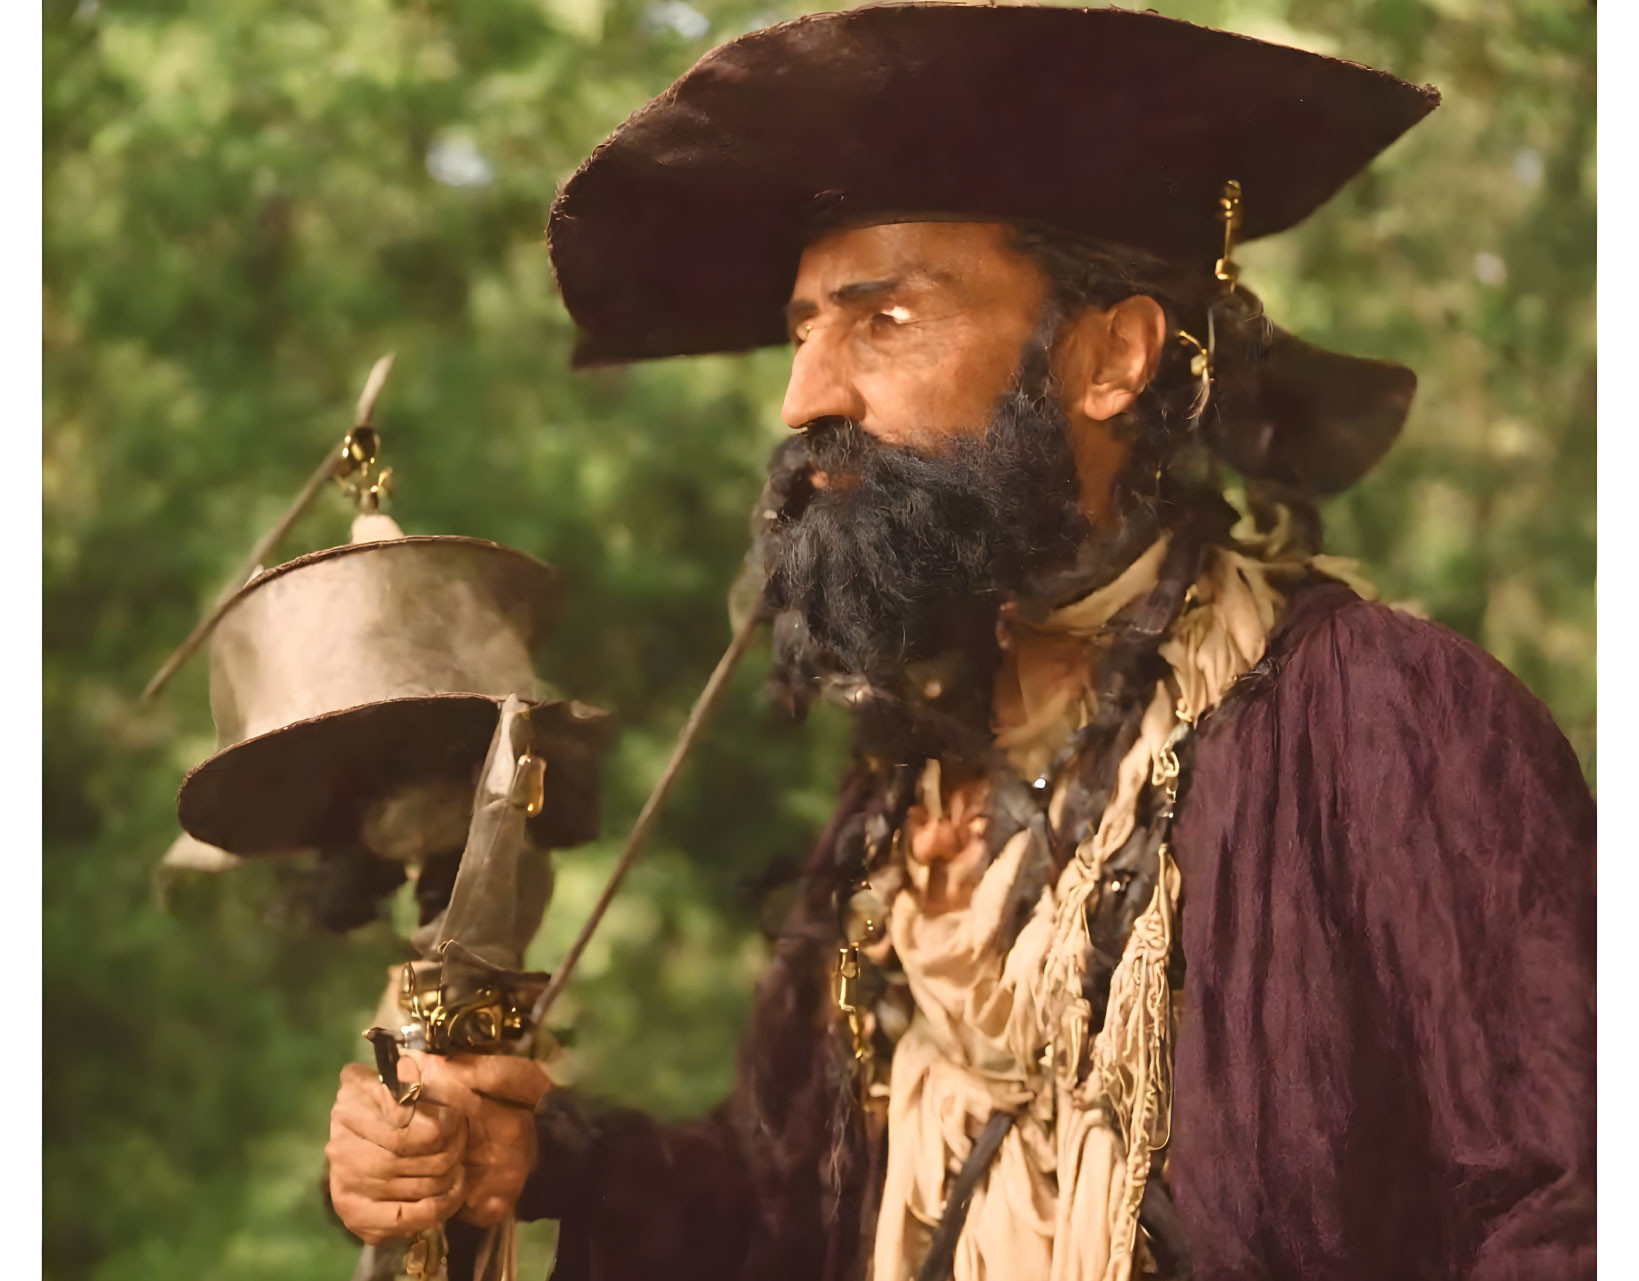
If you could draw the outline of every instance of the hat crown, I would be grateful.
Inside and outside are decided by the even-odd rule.
[[[227,605],[211,640],[212,705],[221,747],[190,773],[177,797],[181,826],[200,841],[243,856],[363,845],[389,858],[435,853],[441,831],[455,844],[465,829],[474,779],[508,694],[526,699],[537,752],[549,761],[542,810],[531,822],[532,837],[544,846],[567,847],[592,839],[598,829],[599,759],[614,731],[606,713],[577,702],[535,701],[537,681],[530,657],[559,613],[562,592],[558,572],[524,554],[484,540],[459,537],[405,537],[381,516],[373,539],[306,555],[257,575]]]
[[[1248,192],[1242,241],[1281,231],[1302,221],[1439,102],[1437,92],[1354,63],[1145,12],[1117,8],[933,3],[871,5],[801,17],[743,35],[715,49],[618,128],[562,186],[549,218],[548,237],[559,290],[580,331],[576,365],[748,349],[786,341],[782,314],[802,245],[820,225],[920,210],[984,220],[1029,221],[1209,268],[1223,241],[1217,203],[1225,181],[1235,178]]]
[[[441,694],[536,697],[538,684],[530,658],[555,613],[559,577],[550,567],[498,544],[464,537],[420,536],[355,543],[304,556],[257,576],[238,594],[217,625],[211,644],[211,701],[220,749],[300,721],[368,703]]]

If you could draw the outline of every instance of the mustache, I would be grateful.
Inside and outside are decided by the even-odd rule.
[[[991,638],[998,601],[1043,565],[1071,553],[1085,530],[1077,505],[1077,480],[1063,412],[1052,398],[1018,385],[998,400],[984,431],[946,439],[935,454],[882,442],[849,419],[825,419],[809,424],[801,439],[806,465],[788,487],[785,509],[767,544],[767,601],[776,613],[790,610],[802,621],[802,634],[849,672],[876,678],[949,646],[958,636]]]
[[[994,450],[998,430],[993,422],[983,437],[954,437],[938,452],[929,453],[907,446],[890,444],[866,431],[854,419],[826,418],[808,423],[801,431],[811,469],[832,481],[853,482],[866,469],[888,467],[898,471],[940,478],[971,469]]]
[[[823,508],[849,509],[863,507],[895,509],[896,497],[906,504],[928,509],[950,503],[963,507],[963,494],[973,495],[982,470],[983,448],[973,441],[952,441],[947,449],[933,455],[907,446],[885,443],[851,420],[835,418],[816,421],[803,429],[802,437],[807,463],[805,476],[808,492],[802,508],[789,514],[794,517],[804,514],[808,505],[817,503]]]
[[[833,481],[849,482],[874,459],[887,455],[909,455],[911,451],[887,444],[870,435],[854,420],[841,418],[828,418],[811,422],[802,429],[802,436],[812,472]]]

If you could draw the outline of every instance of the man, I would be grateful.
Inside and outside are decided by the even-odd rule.
[[[449,1216],[561,1218],[557,1277],[1564,1277],[1593,1275],[1593,808],[1576,761],[1544,709],[1495,662],[1455,634],[1383,607],[1319,546],[1313,500],[1351,485],[1393,441],[1412,395],[1409,371],[1311,349],[1265,322],[1232,259],[1237,239],[1292,226],[1436,104],[1437,96],[1364,68],[1136,12],[922,5],[819,15],[751,34],[713,53],[616,132],[559,194],[550,229],[560,288],[582,331],[581,363],[754,347],[787,336],[795,346],[783,417],[801,435],[777,453],[756,524],[775,636],[774,693],[798,712],[815,695],[839,698],[858,713],[855,766],[758,992],[734,1094],[711,1116],[681,1127],[587,1105],[525,1063],[420,1059],[421,1109],[395,1109],[366,1068],[344,1071],[329,1146],[336,1210],[365,1239],[408,1234]],[[1224,461],[1245,475],[1252,523],[1237,536],[1217,480]]]

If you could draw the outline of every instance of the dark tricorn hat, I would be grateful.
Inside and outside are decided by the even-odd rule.
[[[558,193],[547,231],[563,301],[580,329],[575,366],[677,355],[740,351],[786,341],[782,311],[804,243],[840,218],[858,222],[915,211],[1034,223],[1209,268],[1223,244],[1218,201],[1227,180],[1238,180],[1246,196],[1241,240],[1277,233],[1303,220],[1440,101],[1437,93],[1364,66],[1143,12],[1030,5],[911,4],[874,6],[804,17],[750,33],[717,48],[614,131]],[[1415,379],[1401,367],[1365,362],[1352,370],[1350,392],[1311,404],[1292,400],[1293,386],[1325,391],[1338,368],[1278,376],[1286,391],[1256,441],[1237,451],[1288,483],[1314,483],[1285,457],[1282,420],[1312,439],[1333,413],[1347,413],[1346,433],[1371,457],[1329,470],[1328,485],[1352,481],[1388,446],[1403,419]],[[1316,349],[1277,342],[1270,358],[1300,359]]]

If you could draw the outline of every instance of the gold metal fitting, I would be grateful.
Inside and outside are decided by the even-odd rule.
[[[1168,744],[1157,753],[1153,759],[1151,782],[1152,786],[1160,786],[1175,785],[1181,771],[1179,759],[1172,745]]]
[[[852,945],[844,945],[838,948],[837,969],[836,1001],[839,1011],[850,1012],[856,1010],[859,991],[858,981],[860,976],[859,949]]]
[[[1210,379],[1211,371],[1211,357],[1205,345],[1198,339],[1187,331],[1180,328],[1176,334],[1177,341],[1192,349],[1194,353],[1191,358],[1190,367],[1191,374],[1198,378]]]
[[[447,1256],[447,1242],[442,1228],[434,1228],[426,1230],[413,1239],[406,1252],[404,1263],[406,1276],[412,1281],[433,1281],[445,1275],[445,1267]]]
[[[544,805],[544,776],[546,768],[546,760],[527,751],[518,761],[509,799],[510,803],[523,808],[527,816],[533,818],[540,814]]]
[[[357,472],[368,472],[376,460],[380,446],[379,435],[374,428],[367,425],[359,425],[348,432],[342,443],[337,473],[339,477],[346,478]]]
[[[501,1052],[508,1037],[521,1034],[526,1022],[526,1012],[512,1003],[498,987],[481,987],[463,1002],[446,1003],[442,989],[430,996],[419,992],[412,966],[407,964],[402,971],[400,1003],[419,1023],[429,1051],[436,1054]]]
[[[371,475],[380,458],[380,436],[374,428],[362,423],[348,432],[342,443],[335,471],[335,480],[364,513],[379,510],[381,500],[391,495],[392,468],[386,467]]]
[[[1224,228],[1223,251],[1214,268],[1215,278],[1227,286],[1226,292],[1233,292],[1239,279],[1239,267],[1232,258],[1237,245],[1242,221],[1242,189],[1239,181],[1231,179],[1226,182],[1219,203],[1219,218]]]
[[[859,949],[852,945],[841,945],[838,953],[835,978],[836,1007],[845,1016],[850,1035],[853,1057],[856,1062],[865,1060],[870,1054],[870,1047],[859,1006],[861,971]]]
[[[1176,334],[1177,341],[1194,351],[1190,361],[1190,372],[1201,384],[1188,414],[1192,421],[1200,419],[1210,401],[1214,368],[1213,353],[1211,349],[1212,321],[1209,311],[1209,343],[1205,344],[1187,331],[1180,328]]]

